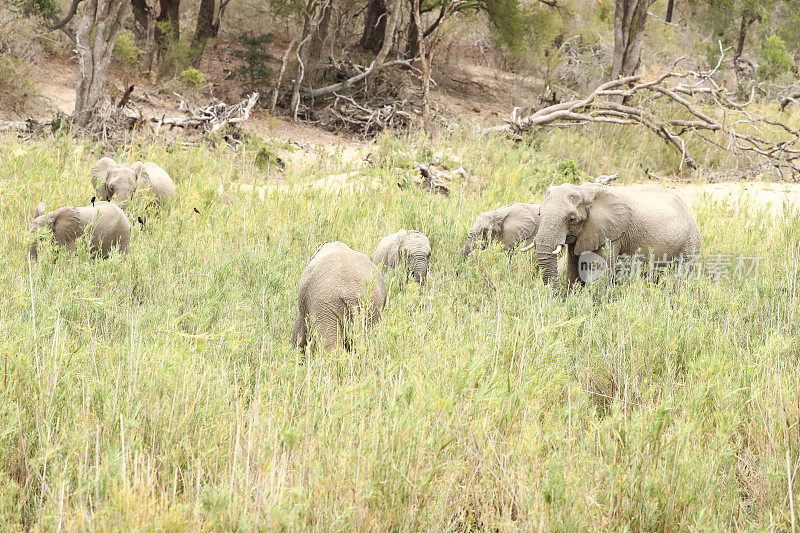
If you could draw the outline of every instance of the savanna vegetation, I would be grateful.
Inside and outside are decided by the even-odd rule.
[[[0,119],[0,344],[0,531],[387,531],[557,531],[796,530],[800,514],[800,206],[789,200],[772,210],[744,192],[733,202],[697,194],[689,203],[702,235],[700,275],[683,278],[673,273],[572,287],[543,283],[534,253],[506,253],[496,244],[462,259],[463,242],[477,214],[511,202],[540,202],[551,185],[618,179],[611,187],[749,180],[796,181],[800,170],[800,95],[796,59],[800,49],[800,12],[796,0],[391,0],[130,0],[10,0],[0,6]],[[321,243],[339,240],[370,257],[381,238],[402,228],[423,231],[434,250],[425,289],[399,272],[385,272],[389,295],[380,320],[370,328],[355,323],[353,350],[292,346],[300,274]],[[27,254],[35,205],[82,206],[97,201],[89,171],[101,156],[157,162],[175,181],[176,194],[165,208],[128,214],[133,226],[128,253],[95,258],[84,238],[72,252],[44,237],[35,262]],[[519,120],[593,95],[598,97],[545,124]],[[757,268],[739,272],[714,260],[756,259]],[[630,77],[600,96],[595,88]],[[423,166],[431,183],[420,187]]]
[[[22,144],[8,139],[2,143],[2,290],[8,297],[0,312],[3,333],[0,454],[0,515],[4,529],[394,529],[785,529],[792,527],[798,451],[798,283],[800,276],[800,214],[795,210],[776,218],[742,204],[732,208],[706,200],[693,205],[703,236],[703,251],[761,255],[755,278],[634,280],[620,285],[591,284],[567,297],[540,283],[529,255],[508,256],[494,246],[462,263],[458,258],[464,236],[476,212],[520,198],[539,198],[548,184],[581,180],[574,164],[543,156],[535,147],[452,134],[432,144],[426,137],[384,137],[376,144],[375,167],[361,171],[364,189],[340,196],[304,189],[265,196],[217,189],[220,184],[258,182],[261,171],[249,161],[202,149],[170,150],[158,145],[131,145],[118,152],[118,159],[157,159],[177,181],[181,193],[169,209],[135,228],[129,253],[104,261],[42,245],[38,264],[26,261],[27,225],[36,200],[56,206],[92,196],[87,173],[97,153],[68,137]],[[339,239],[369,254],[381,236],[403,226],[426,231],[434,248],[429,285],[424,289],[388,274],[389,299],[381,321],[360,338],[353,352],[299,354],[289,343],[299,274],[319,243]],[[449,199],[394,183],[433,147],[471,167],[481,179],[458,183]],[[319,159],[305,174],[286,177],[291,186],[341,169],[335,158]]]

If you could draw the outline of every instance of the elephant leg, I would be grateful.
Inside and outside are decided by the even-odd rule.
[[[292,339],[292,345],[298,348],[302,351],[304,351],[307,344],[307,321],[304,313],[299,312],[293,328]]]
[[[335,351],[339,344],[340,339],[344,336],[341,327],[339,320],[327,318],[328,319],[318,319],[315,323],[315,328],[323,349],[326,353]]]

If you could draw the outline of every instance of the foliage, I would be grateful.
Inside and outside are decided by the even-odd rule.
[[[195,68],[190,66],[182,71],[179,77],[182,84],[188,88],[197,88],[203,86],[206,81],[205,76],[202,72]]]
[[[244,33],[239,36],[239,43],[245,48],[241,50],[234,50],[234,56],[243,62],[233,71],[237,76],[245,79],[250,85],[250,89],[258,92],[263,95],[267,94],[272,83],[274,72],[269,66],[274,58],[267,50],[274,39],[274,33],[256,35],[249,33]],[[261,100],[266,103],[267,98]]]
[[[59,12],[56,0],[7,0],[9,4],[18,8],[24,16],[34,16],[57,17]]]
[[[119,34],[115,43],[112,54],[113,59],[125,69],[131,71],[135,70],[142,55],[143,51],[137,47],[133,36],[131,32],[127,30],[123,30]]]
[[[173,24],[168,20],[157,21],[156,26],[163,36],[163,40],[160,45],[159,58],[163,71],[172,70],[171,76],[178,76],[180,72],[190,66],[193,55],[193,51],[189,43],[179,38],[175,38],[171,29]]]
[[[706,199],[694,205],[707,252],[725,251],[762,256],[757,279],[633,281],[614,286],[591,285],[565,296],[542,286],[528,256],[488,249],[461,263],[456,257],[476,213],[513,201],[536,201],[559,177],[559,167],[534,146],[447,133],[437,139],[384,137],[373,149],[373,167],[360,167],[367,190],[341,194],[310,189],[258,195],[226,188],[231,182],[256,183],[262,172],[229,152],[133,145],[112,156],[122,161],[154,160],[176,178],[178,193],[172,206],[133,230],[129,255],[92,261],[82,245],[75,256],[43,244],[40,261],[29,266],[24,256],[31,210],[40,199],[50,206],[87,203],[92,194],[87,172],[100,153],[67,137],[21,143],[11,138],[0,139],[0,176],[4,177],[0,216],[8,225],[0,235],[0,288],[6,297],[0,321],[0,527],[28,530],[338,530],[664,530],[791,529],[788,464],[798,457],[796,384],[800,376],[797,301],[800,216],[796,211],[776,219],[743,203],[728,207]],[[297,354],[289,345],[299,275],[320,243],[338,239],[370,255],[380,237],[401,227],[422,229],[430,236],[434,250],[429,283],[424,293],[398,273],[386,273],[390,294],[382,319],[351,352]],[[448,199],[398,187],[397,163],[433,146],[457,159],[478,180]],[[286,187],[353,169],[327,154],[303,167],[287,168]],[[564,144],[587,161],[611,155],[573,142]],[[615,147],[615,129],[584,136],[593,143],[602,135]],[[632,138],[625,140],[626,157],[642,160]]]
[[[787,50],[786,44],[781,38],[776,35],[771,35],[764,40],[759,51],[760,59],[758,70],[759,75],[764,78],[773,79],[794,69],[794,58],[791,53]]]
[[[13,110],[16,113],[24,113],[30,100],[37,95],[36,88],[30,77],[31,73],[28,64],[20,59],[16,58],[4,53],[0,53],[0,106]]]

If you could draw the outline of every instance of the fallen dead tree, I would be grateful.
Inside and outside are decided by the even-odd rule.
[[[485,132],[501,132],[516,135],[541,127],[606,123],[644,127],[660,137],[681,154],[680,169],[684,164],[695,170],[700,166],[686,147],[686,139],[694,137],[747,160],[757,166],[769,166],[783,178],[785,173],[800,174],[800,132],[783,123],[750,113],[747,108],[752,101],[737,103],[728,98],[726,91],[713,78],[716,69],[708,72],[680,71],[673,65],[671,69],[649,78],[643,75],[627,76],[600,85],[586,97],[546,106],[526,116],[517,116],[517,108],[504,125],[488,128]],[[674,105],[654,106],[655,102],[666,100]]]
[[[236,105],[229,106],[223,102],[219,101],[197,108],[188,103],[181,95],[174,93],[181,101],[179,110],[184,112],[184,116],[167,118],[151,118],[152,122],[156,123],[156,133],[162,127],[167,126],[171,129],[176,127],[201,129],[203,132],[214,133],[229,125],[236,124],[247,120],[252,110],[259,98],[259,93],[255,92]]]

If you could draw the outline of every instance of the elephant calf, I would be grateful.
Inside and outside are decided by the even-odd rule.
[[[151,202],[159,206],[164,205],[174,194],[174,183],[168,174],[155,163],[149,162],[143,163],[138,161],[132,164],[118,164],[111,158],[103,157],[91,168],[92,182],[99,200],[108,201],[115,200],[123,209],[127,209],[134,196],[142,196],[149,195]]]
[[[510,251],[520,243],[529,244],[535,237],[539,224],[539,204],[512,203],[496,209],[479,214],[470,230],[462,251],[462,258],[466,258],[474,249],[483,249],[493,241],[498,241],[502,243],[505,250]]]
[[[423,287],[426,281],[431,252],[431,248],[429,240],[426,235],[418,231],[402,229],[398,232],[386,236],[379,242],[373,257],[373,262],[380,267],[395,268],[402,263],[415,280]]]
[[[333,351],[342,339],[346,349],[350,350],[350,343],[345,334],[345,326],[352,323],[357,310],[364,310],[367,326],[377,321],[385,304],[387,289],[379,268],[365,255],[338,241],[323,244],[315,253],[301,275],[298,296],[298,314],[293,330],[292,343],[303,351],[307,343],[309,318],[313,323],[325,351]]]
[[[45,207],[44,203],[39,203],[35,212],[35,217],[30,230],[34,235],[44,228],[51,230],[56,243],[70,250],[76,250],[76,239],[88,231],[91,235],[91,252],[103,258],[107,258],[112,248],[117,248],[120,252],[125,253],[129,244],[131,229],[131,224],[121,209],[116,204],[102,201],[89,206],[81,207],[66,206],[45,214]],[[30,257],[35,261],[38,256],[37,244],[35,241],[29,248]]]

